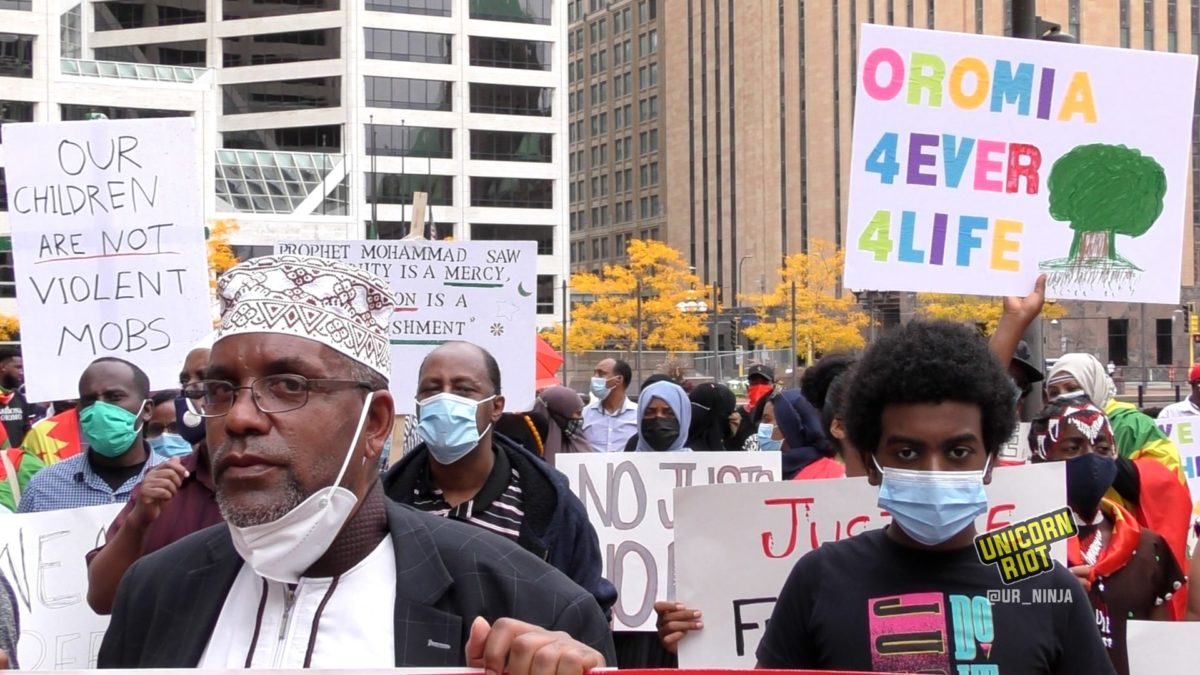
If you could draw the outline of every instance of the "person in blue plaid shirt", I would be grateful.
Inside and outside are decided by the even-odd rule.
[[[32,478],[22,496],[18,512],[29,513],[126,502],[134,488],[158,459],[143,438],[143,430],[153,413],[148,376],[138,365],[117,358],[103,357],[91,363],[82,374],[79,384],[79,420],[86,451],[46,468]]]

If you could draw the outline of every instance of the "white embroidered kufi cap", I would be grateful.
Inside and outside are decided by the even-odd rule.
[[[344,263],[317,258],[289,255],[276,255],[251,259],[232,268],[222,275],[218,285],[222,317],[215,341],[234,335],[250,333],[275,333],[298,336],[322,343],[390,378],[391,366],[388,331],[395,304],[395,297],[388,283],[376,275]]]

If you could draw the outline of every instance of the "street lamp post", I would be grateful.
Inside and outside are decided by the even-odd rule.
[[[794,278],[791,283],[791,350],[791,363],[793,387],[797,386],[798,381],[797,346],[797,316],[796,312],[797,296],[797,290]]]
[[[718,287],[715,281],[712,285],[712,296],[711,317],[712,321],[711,336],[711,344],[714,358],[716,362],[717,374],[717,382],[723,381],[723,370],[720,357],[718,335],[718,321],[719,317],[718,304]]]

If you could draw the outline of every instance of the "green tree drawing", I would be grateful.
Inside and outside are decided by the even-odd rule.
[[[1154,158],[1122,145],[1090,144],[1075,147],[1054,162],[1048,181],[1050,215],[1056,220],[1068,222],[1075,233],[1067,260],[1049,261],[1051,267],[1059,267],[1063,262],[1070,266],[1141,269],[1117,253],[1116,235],[1139,237],[1148,231],[1162,213],[1166,184],[1165,171]]]

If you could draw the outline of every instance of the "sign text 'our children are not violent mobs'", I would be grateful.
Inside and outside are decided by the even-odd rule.
[[[191,346],[212,329],[194,127],[190,118],[96,121],[5,125],[4,146],[16,285],[29,400],[75,399],[77,377],[96,357],[115,356],[138,364],[150,377],[152,388],[168,387],[176,381],[178,370]]]
[[[845,284],[848,288],[1024,296],[1040,273],[1048,275],[1048,294],[1059,298],[1178,303],[1181,266],[1178,258],[1184,230],[1196,63],[1193,56],[864,25],[861,32],[847,232]]]

